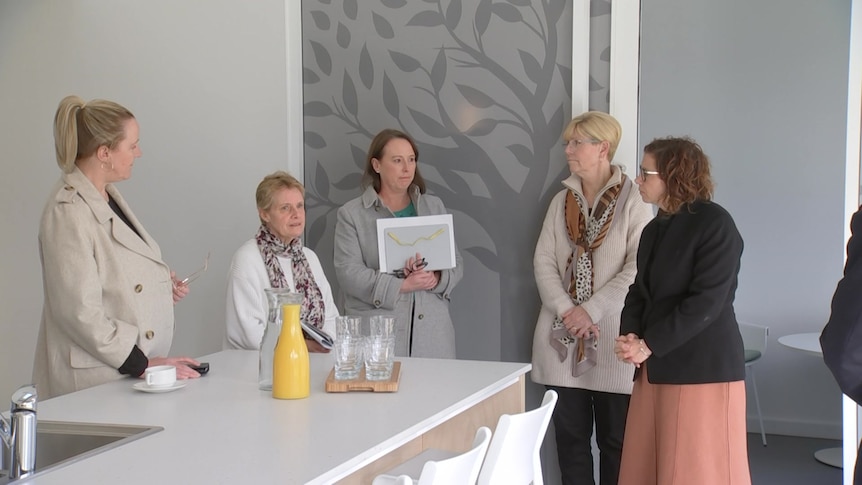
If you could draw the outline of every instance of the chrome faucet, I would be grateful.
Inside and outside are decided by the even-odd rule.
[[[20,387],[12,396],[10,416],[8,420],[0,414],[0,437],[8,451],[9,459],[8,466],[3,466],[3,453],[0,453],[0,469],[7,469],[9,478],[13,480],[25,477],[35,471],[36,451],[36,437],[37,423],[36,414],[37,394],[35,385],[28,385]]]

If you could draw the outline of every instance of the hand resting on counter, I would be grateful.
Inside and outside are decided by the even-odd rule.
[[[194,378],[200,377],[200,374],[196,371],[188,366],[188,364],[195,365],[200,365],[200,362],[194,359],[187,357],[156,357],[148,359],[148,367],[151,367],[161,365],[171,365],[176,367],[176,376],[178,380]],[[143,373],[140,377],[144,377]]]

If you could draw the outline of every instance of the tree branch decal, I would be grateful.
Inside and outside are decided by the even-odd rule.
[[[442,198],[448,210],[465,215],[471,231],[487,235],[488,243],[464,245],[464,251],[501,279],[501,313],[526,321],[534,319],[538,307],[535,296],[528,297],[533,304],[518,306],[516,297],[525,283],[532,285],[532,250],[550,194],[558,190],[557,182],[565,167],[560,137],[571,98],[571,56],[558,32],[564,21],[565,0],[393,0],[328,2],[304,2],[305,143],[307,160],[316,160],[313,170],[306,170],[309,216],[308,246],[316,247],[334,224],[334,212],[340,205],[359,194],[358,187],[365,161],[365,147],[381,128],[398,127],[414,136],[420,153],[420,167],[430,192]]]

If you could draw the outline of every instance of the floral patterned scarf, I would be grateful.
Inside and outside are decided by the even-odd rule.
[[[303,295],[300,317],[301,320],[318,328],[323,328],[325,313],[322,293],[316,283],[303,249],[300,238],[296,238],[287,246],[265,226],[261,226],[255,237],[266,268],[270,283],[273,288],[289,288],[286,280],[285,275],[277,256],[289,256],[292,261],[292,269],[295,291]]]

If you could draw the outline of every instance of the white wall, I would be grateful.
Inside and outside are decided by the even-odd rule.
[[[736,308],[740,320],[770,326],[769,347],[763,360],[755,366],[767,432],[841,438],[841,393],[821,359],[779,345],[777,339],[786,334],[821,331],[829,316],[831,296],[842,271],[844,244],[845,143],[850,2],[839,0],[809,2],[778,0],[690,0],[686,2],[656,0],[643,3],[642,17],[640,114],[641,146],[657,136],[689,134],[699,141],[712,160],[717,200],[732,213],[745,241]],[[749,397],[749,421],[755,428],[753,398]]]
[[[288,139],[284,0],[233,1],[229,0],[140,1],[78,0],[0,0],[0,141],[3,175],[0,179],[0,371],[0,404],[21,384],[29,382],[42,301],[41,273],[37,247],[38,219],[49,190],[60,175],[53,150],[52,119],[59,100],[67,94],[115,100],[129,108],[140,121],[142,154],[130,180],[117,185],[144,224],[161,246],[165,260],[181,275],[200,266],[207,251],[212,251],[209,272],[193,284],[192,292],[176,309],[176,333],[172,354],[200,355],[220,350],[224,329],[224,291],[227,267],[234,250],[256,230],[258,223],[254,201],[255,186],[266,173],[296,166],[288,161],[288,145],[302,142]]]

